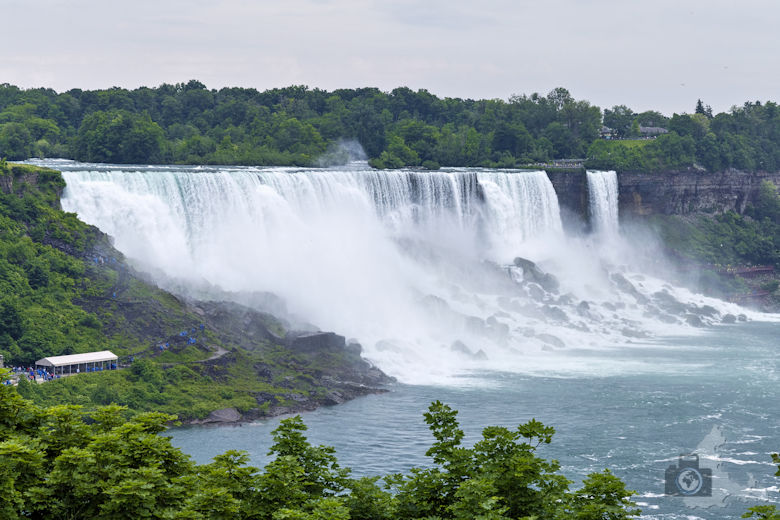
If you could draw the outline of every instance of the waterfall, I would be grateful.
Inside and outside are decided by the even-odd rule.
[[[310,324],[359,340],[366,357],[404,382],[434,382],[473,367],[501,370],[586,372],[594,369],[588,358],[567,357],[565,346],[618,344],[647,330],[680,331],[686,326],[683,317],[668,314],[650,301],[655,293],[668,290],[662,281],[609,270],[597,243],[563,234],[556,194],[545,172],[458,169],[439,171],[378,171],[359,164],[339,169],[155,166],[126,167],[65,162],[53,165],[62,171],[67,184],[62,201],[63,208],[114,237],[115,245],[139,268],[153,273],[161,287],[198,298],[226,298],[247,303],[258,293],[274,293],[286,303],[285,318],[295,325]],[[594,227],[601,232],[617,231],[615,172],[588,172]],[[609,249],[622,262],[631,254],[614,240]]]
[[[469,333],[460,325],[454,329],[450,318],[461,313],[485,313],[469,301],[453,301],[446,317],[431,318],[427,294],[448,301],[454,286],[473,276],[486,259],[493,265],[508,264],[516,255],[530,256],[523,244],[536,238],[562,232],[558,204],[552,185],[544,172],[499,172],[464,169],[448,171],[377,171],[364,166],[339,169],[168,167],[127,168],[99,165],[61,166],[67,184],[62,205],[114,237],[116,246],[143,269],[161,273],[183,285],[212,285],[229,292],[268,291],[283,297],[292,311],[303,320],[375,344],[392,337],[396,344],[412,345],[421,342],[447,345]]]
[[[487,226],[490,230],[491,244],[494,250],[506,249],[508,254],[516,254],[520,246],[524,241],[541,235],[560,234],[562,230],[560,211],[557,196],[552,185],[544,171],[526,172],[482,171],[477,175],[485,195]]]
[[[609,236],[617,234],[619,226],[618,213],[618,179],[615,171],[598,171],[588,170],[587,174],[589,201],[589,208],[592,227],[598,233]]]
[[[527,239],[550,232],[561,232],[561,224],[557,199],[552,185],[544,172],[478,172],[466,170],[440,172],[380,171],[371,169],[309,170],[230,168],[214,169],[180,168],[127,171],[118,168],[100,167],[95,169],[63,172],[68,184],[62,205],[115,237],[118,245],[128,256],[145,260],[164,269],[179,271],[185,266],[185,256],[197,254],[202,262],[204,250],[213,247],[215,238],[244,236],[273,249],[272,239],[274,234],[305,233],[298,225],[339,217],[377,227],[373,231],[399,237],[429,233],[427,238],[436,239],[444,233],[457,240],[471,240],[474,233],[483,233],[487,241],[518,246]]]

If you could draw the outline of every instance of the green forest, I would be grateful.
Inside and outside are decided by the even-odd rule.
[[[119,88],[90,91],[75,89],[60,93],[45,88],[23,89],[7,84],[0,85],[0,156],[10,160],[50,157],[109,163],[160,163],[321,166],[344,159],[337,146],[341,141],[356,141],[363,147],[372,165],[379,168],[463,166],[522,167],[564,159],[586,159],[585,166],[631,172],[695,167],[713,172],[731,168],[752,171],[780,169],[780,110],[775,102],[750,102],[717,115],[699,100],[691,114],[663,115],[655,110],[636,113],[624,104],[602,109],[584,100],[575,100],[566,88],[557,88],[546,94],[517,95],[506,99],[476,100],[438,97],[425,90],[414,91],[403,86],[386,93],[375,88],[321,90],[299,85],[260,92],[250,88],[209,89],[196,79],[183,83],[130,90]],[[665,128],[669,132],[652,139],[639,139],[641,127]],[[602,124],[610,128],[610,139],[601,138]]]

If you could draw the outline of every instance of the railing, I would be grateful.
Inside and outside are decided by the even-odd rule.
[[[717,270],[718,274],[723,274],[731,276],[740,276],[744,278],[750,278],[759,276],[765,274],[770,274],[774,272],[774,266],[755,266],[753,267],[745,267],[723,268]]]

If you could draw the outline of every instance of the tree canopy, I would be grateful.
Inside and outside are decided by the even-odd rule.
[[[547,94],[515,95],[506,100],[479,100],[438,97],[423,89],[415,91],[403,86],[386,93],[374,88],[325,90],[296,86],[260,91],[249,88],[210,89],[195,79],[185,83],[165,84],[155,88],[54,91],[50,89],[23,89],[7,84],[0,85],[0,157],[17,160],[33,157],[60,157],[92,162],[278,165],[318,165],[318,158],[342,141],[358,141],[375,167],[438,166],[514,167],[561,159],[588,158],[588,166],[628,170],[689,168],[695,165],[713,172],[731,167],[750,171],[780,169],[780,110],[775,102],[749,102],[717,115],[699,99],[692,114],[675,114],[668,118],[655,110],[637,113],[624,104],[603,110],[584,100],[575,100],[567,89],[558,87]],[[619,138],[638,138],[640,127],[659,127],[669,130],[670,136],[657,147],[635,147],[632,140],[618,140],[607,153],[599,134],[603,123]]]
[[[364,520],[436,518],[444,520],[541,518],[560,519],[622,519],[634,517],[640,512],[629,499],[632,494],[609,470],[589,475],[579,490],[569,490],[571,482],[558,473],[559,464],[540,457],[538,448],[551,442],[554,430],[533,420],[516,428],[487,427],[481,440],[472,449],[461,446],[463,434],[456,420],[456,412],[440,402],[433,403],[425,417],[435,440],[428,453],[433,462],[428,469],[415,468],[407,475],[352,478],[350,469],[340,467],[332,447],[310,445],[305,436],[306,427],[299,416],[283,420],[273,433],[272,460],[262,471],[247,465],[248,457],[244,452],[229,451],[214,458],[212,463],[198,466],[171,444],[170,438],[158,435],[176,417],[152,412],[126,419],[124,407],[110,405],[87,414],[79,406],[58,406],[42,409],[19,396],[13,386],[0,385],[0,517],[10,520],[33,517],[43,519],[235,519]]]
[[[50,89],[22,89],[6,84],[0,86],[0,155],[15,160],[31,157],[62,157],[95,162],[136,163],[288,164],[313,165],[318,157],[340,140],[357,140],[378,167],[416,166],[424,162],[448,166],[509,166],[572,156],[581,157],[598,134],[602,111],[585,101],[574,100],[567,90],[559,87],[546,95],[516,96],[507,101],[440,98],[423,89],[415,92],[404,86],[385,93],[373,88],[343,89],[330,92],[298,85],[261,92],[254,89],[234,88],[210,90],[194,79],[186,83],[131,90],[116,88],[94,91],[71,90],[59,94]]]

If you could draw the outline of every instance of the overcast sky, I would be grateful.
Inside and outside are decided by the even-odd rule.
[[[657,109],[667,114],[692,111],[698,97],[719,112],[749,100],[780,100],[780,2],[773,0],[280,0],[0,0],[1,37],[0,50],[0,81],[23,87],[50,87],[56,90],[151,86],[197,79],[211,88],[238,86],[264,89],[300,84],[327,89],[373,86],[388,91],[396,87],[424,88],[439,96],[470,98],[507,98],[513,94],[546,93],[559,85],[568,88],[576,99],[586,99],[603,108],[625,103],[636,111]]]

